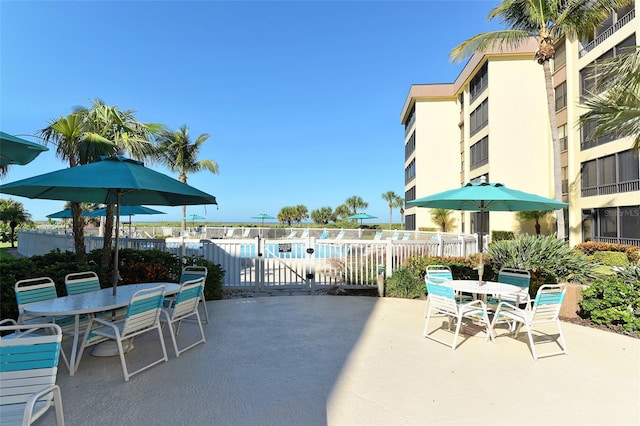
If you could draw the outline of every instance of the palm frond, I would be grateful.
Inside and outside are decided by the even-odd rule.
[[[500,48],[504,46],[512,47],[516,47],[528,40],[531,35],[529,32],[521,30],[500,30],[476,35],[454,47],[450,53],[450,59],[455,62],[459,62],[471,56],[478,51],[483,52],[493,48]]]

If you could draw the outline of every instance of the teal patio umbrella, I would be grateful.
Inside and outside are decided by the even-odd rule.
[[[198,220],[205,220],[206,218],[196,214],[192,214],[184,217],[184,220],[191,220],[192,222],[192,227],[195,227],[195,221]]]
[[[358,213],[347,217],[347,219],[352,220],[360,220],[360,224],[362,225],[362,221],[365,219],[373,219],[378,217],[374,216],[373,216],[366,213]]]
[[[48,218],[53,218],[51,219],[58,218],[65,219],[72,218],[72,213],[70,208],[68,208],[48,215],[45,216]]]
[[[131,216],[136,215],[144,215],[163,214],[167,213],[160,211],[143,206],[131,206],[125,205],[120,208],[120,216],[129,216],[129,237],[131,234]],[[84,216],[89,217],[98,217],[107,215],[107,208],[102,208],[90,212],[84,213]]]
[[[261,213],[259,214],[250,218],[256,219],[260,219],[261,221],[261,225],[263,228],[264,224],[264,220],[267,219],[274,219],[276,218],[265,213]]]
[[[482,213],[493,211],[546,211],[562,209],[568,205],[567,203],[525,192],[508,188],[500,183],[491,183],[482,181],[468,183],[460,188],[453,189],[407,202],[411,206],[480,212],[480,223],[478,227],[479,239],[480,264],[479,277],[481,283],[483,263],[482,257],[483,251],[483,232]]]
[[[9,165],[23,165],[27,164],[36,158],[41,153],[48,150],[48,148],[42,145],[24,140],[4,132],[0,131],[0,165],[4,166]]]
[[[120,212],[123,206],[156,205],[175,206],[209,204],[217,204],[216,197],[146,167],[141,162],[119,156],[103,157],[97,162],[56,171],[0,185],[0,192],[35,199],[50,199],[77,202],[87,202],[116,205],[116,234],[114,252],[113,290],[115,295],[118,279],[119,224]]]

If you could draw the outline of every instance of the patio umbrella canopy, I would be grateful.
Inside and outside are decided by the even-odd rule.
[[[115,295],[117,286],[118,274],[119,225],[120,210],[126,205],[137,206],[144,204],[174,206],[208,204],[218,204],[215,197],[170,177],[146,167],[141,162],[119,156],[103,158],[99,161],[85,165],[64,169],[1,185],[0,192],[35,199],[50,199],[77,202],[89,202],[105,204],[116,204],[116,233],[114,255],[114,267],[113,286]]]
[[[58,218],[65,219],[72,218],[72,214],[71,209],[67,208],[67,209],[50,214],[45,217],[49,218],[53,218],[51,219]]]
[[[469,183],[459,188],[450,190],[410,201],[406,204],[411,206],[469,211],[477,211],[481,213],[480,217],[482,220],[482,213],[492,211],[547,211],[560,209],[568,205],[567,203],[525,192],[508,188],[500,183],[490,183],[482,181]],[[482,270],[483,266],[482,257],[482,246],[483,226],[482,221],[479,225],[480,255],[479,278],[482,283]]]
[[[360,224],[362,225],[362,221],[365,219],[373,219],[378,217],[374,216],[373,216],[366,213],[357,213],[357,214],[347,217],[347,219],[352,220],[360,220]]]
[[[48,148],[42,145],[27,141],[4,132],[0,131],[0,165],[23,165],[27,164],[36,158],[41,153],[48,150]]]
[[[196,214],[190,214],[192,215],[188,215],[183,218],[185,220],[192,220],[192,227],[195,227],[195,220],[205,220],[206,218]]]
[[[120,211],[120,216],[129,216],[129,237],[131,234],[131,216],[136,215],[144,215],[163,214],[167,213],[146,207],[142,206],[121,206]],[[95,217],[106,216],[107,212],[107,208],[103,208],[89,212],[83,213],[84,216],[89,217]]]

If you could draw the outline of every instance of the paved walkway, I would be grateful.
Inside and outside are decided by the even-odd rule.
[[[426,301],[346,296],[276,296],[208,302],[212,323],[206,327],[207,342],[175,358],[166,332],[170,360],[124,382],[118,358],[84,357],[76,377],[69,377],[63,365],[57,381],[62,389],[65,416],[68,425],[340,425],[516,425],[640,425],[640,340],[563,322],[570,354],[533,361],[527,343],[504,336],[492,344],[474,336],[465,340],[456,351],[421,337]],[[158,341],[147,337],[136,340],[136,348],[127,356],[131,363],[155,355]],[[50,411],[40,424],[55,424],[55,418]],[[186,325],[180,333],[187,340],[192,325]]]

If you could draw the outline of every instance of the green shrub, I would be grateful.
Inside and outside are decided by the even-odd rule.
[[[478,279],[478,273],[474,268],[478,266],[478,256],[474,255],[469,257],[426,257],[418,255],[414,255],[407,260],[404,266],[408,269],[424,283],[427,265],[444,265],[451,268],[454,279]],[[485,256],[485,265],[483,278],[486,280],[493,280],[498,276],[491,264],[491,260]]]
[[[609,243],[599,242],[586,242],[576,245],[574,248],[588,255],[592,255],[597,252],[603,251],[616,252],[621,252],[625,253],[628,259],[630,264],[637,264],[640,260],[640,248],[635,246],[629,245]]]
[[[417,298],[425,294],[424,282],[412,272],[409,268],[404,267],[395,270],[391,277],[387,278],[385,285],[385,296],[389,297],[408,298],[410,299]]]
[[[491,241],[513,240],[515,236],[514,232],[510,231],[499,231],[495,230],[497,231],[492,231],[491,236]]]
[[[497,267],[507,267],[528,270],[532,275],[530,291],[534,296],[539,286],[544,283],[554,283],[560,280],[565,281],[587,282],[595,278],[595,271],[596,265],[580,252],[572,249],[563,241],[557,239],[555,235],[546,236],[526,235],[517,236],[514,240],[495,241],[489,246],[488,253]]]
[[[624,275],[611,276],[605,279],[598,279],[582,291],[582,299],[579,303],[580,309],[579,315],[583,318],[587,318],[596,324],[601,324],[613,328],[620,327],[628,333],[635,335],[640,335],[640,280],[640,269],[626,279]]]
[[[46,276],[52,278],[56,284],[57,294],[61,296],[66,295],[64,280],[66,274],[91,270],[98,274],[102,289],[112,286],[112,273],[100,264],[102,250],[95,250],[88,254],[88,264],[78,264],[74,253],[55,251],[44,255],[17,259],[9,258],[0,260],[0,314],[2,318],[17,318],[18,314],[14,288],[16,281],[29,278]],[[181,259],[171,254],[157,250],[144,251],[129,249],[122,249],[119,253],[121,285],[136,283],[160,281],[173,282],[178,282],[182,268]],[[185,258],[186,264],[206,266],[208,271],[204,292],[206,300],[222,299],[222,285],[225,271],[218,265],[200,258]]]
[[[629,265],[629,261],[627,256],[625,253],[612,251],[597,251],[592,254],[589,258],[596,263],[608,266],[625,266]]]

